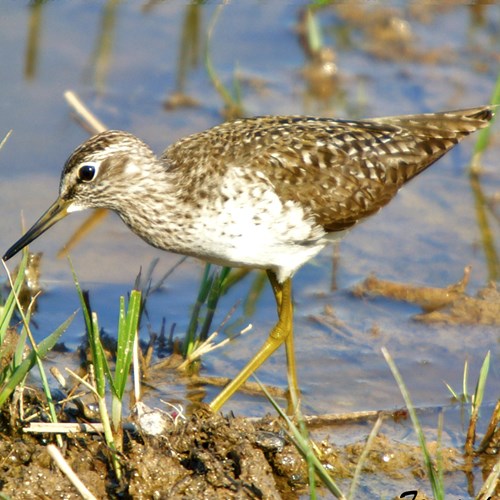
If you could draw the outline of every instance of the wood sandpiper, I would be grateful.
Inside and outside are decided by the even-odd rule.
[[[483,106],[464,110],[353,121],[297,116],[270,116],[236,120],[187,137],[173,144],[158,158],[144,142],[125,131],[108,131],[94,136],[77,148],[66,162],[62,173],[58,198],[25,235],[6,252],[3,259],[7,260],[69,213],[89,208],[105,208],[116,211],[129,228],[148,243],[158,248],[227,266],[266,269],[277,304],[278,320],[262,347],[243,369],[209,405],[216,412],[247,379],[281,344],[285,343],[290,390],[298,394],[293,338],[293,314],[291,280],[296,271],[330,242],[341,237],[353,226],[386,205],[403,185],[436,161],[467,135],[486,126],[493,116],[493,106]]]

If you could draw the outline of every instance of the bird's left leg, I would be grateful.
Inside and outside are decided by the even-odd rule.
[[[289,338],[293,336],[293,309],[291,297],[291,278],[287,279],[283,283],[279,283],[274,273],[268,270],[268,276],[272,287],[276,302],[278,314],[278,321],[270,333],[266,341],[255,355],[240,372],[215,398],[209,405],[214,411],[218,411],[225,403],[242,385],[282,343],[285,343],[287,356],[290,390],[298,394],[297,380],[295,369],[295,358],[293,350],[293,339]]]

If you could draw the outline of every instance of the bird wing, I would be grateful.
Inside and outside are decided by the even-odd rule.
[[[485,126],[492,116],[492,108],[487,106],[450,112],[400,116],[358,121],[350,121],[298,116],[272,116],[243,119],[223,124],[181,140],[166,150],[162,158],[172,165],[172,169],[180,169],[187,173],[192,185],[186,187],[187,193],[217,185],[217,179],[223,177],[228,169],[236,167],[244,170],[250,178],[258,178],[270,185],[282,200],[296,202],[312,218],[327,231],[341,231],[350,227],[360,220],[376,212],[391,200],[403,184],[420,173],[452,148],[461,139],[477,129]]]
[[[425,152],[423,158],[419,140],[403,127],[393,124],[371,122],[348,122],[318,119],[282,119],[287,125],[270,127],[266,135],[262,130],[255,141],[250,141],[235,157],[250,170],[261,170],[282,200],[296,202],[302,206],[306,213],[327,231],[342,231],[352,226],[358,221],[376,212],[391,200],[403,184],[422,170],[445,152],[440,150],[430,154]]]

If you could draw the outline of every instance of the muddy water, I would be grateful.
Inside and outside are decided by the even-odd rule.
[[[141,3],[52,2],[30,7],[8,1],[0,19],[0,134],[15,131],[0,154],[0,245],[4,250],[20,236],[21,212],[28,226],[55,199],[60,169],[69,152],[89,135],[73,118],[63,98],[63,91],[73,88],[107,127],[130,130],[159,151],[174,140],[222,121],[223,101],[212,85],[203,63],[207,28],[214,16],[215,5],[188,7],[182,2]],[[466,168],[475,141],[469,139],[409,186],[383,212],[355,230],[341,243],[339,263],[333,272],[331,248],[300,270],[295,280],[296,324],[299,372],[306,414],[396,408],[403,403],[379,350],[385,345],[396,359],[417,406],[449,405],[449,395],[442,381],[460,389],[464,360],[470,361],[471,389],[481,362],[488,349],[498,359],[498,329],[489,326],[427,325],[411,320],[420,308],[387,300],[353,298],[349,289],[372,272],[385,279],[443,287],[459,279],[465,265],[473,265],[469,291],[472,295],[493,276],[486,262]],[[235,78],[240,81],[242,101],[246,115],[311,113],[344,118],[423,112],[488,103],[498,71],[500,9],[494,6],[419,6],[369,9],[355,5],[327,8],[317,13],[325,44],[337,53],[323,80],[319,80],[300,40],[300,2],[235,2],[222,9],[210,45],[211,60],[221,80],[230,88]],[[119,295],[128,292],[140,268],[159,257],[158,276],[170,269],[179,257],[152,249],[129,232],[115,216],[110,216],[70,253],[83,286],[89,289],[102,326],[113,335]],[[86,216],[79,213],[60,223],[30,247],[43,252],[42,283],[45,290],[36,318],[38,338],[42,338],[78,307],[67,260],[55,258],[58,250]],[[151,298],[148,309],[152,330],[159,330],[163,316],[180,334],[186,327],[203,266],[190,259],[174,272],[160,293]],[[204,360],[204,374],[230,376],[236,373],[273,324],[275,311],[270,292],[266,289],[253,316],[246,318],[239,306],[232,319],[255,325],[251,334]],[[485,195],[492,197],[500,187],[498,125],[494,125],[494,141],[483,158]],[[265,383],[285,386],[284,356],[278,353],[259,371]],[[271,410],[265,400],[241,395],[226,407],[240,413],[259,415]],[[250,277],[222,300],[216,323],[249,291]],[[65,343],[72,349],[80,343],[84,325],[78,318],[65,335]],[[166,109],[164,103],[180,93],[198,102],[197,106]],[[183,386],[160,384],[157,396],[183,398]],[[324,310],[330,306],[346,328],[340,332],[329,326]],[[493,369],[487,392],[489,401],[497,399],[500,375]],[[498,223],[490,217],[494,239],[498,240]],[[217,391],[208,387],[208,398]]]

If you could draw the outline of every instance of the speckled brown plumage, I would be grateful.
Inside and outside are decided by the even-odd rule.
[[[59,198],[23,237],[6,252],[4,259],[9,258],[70,212],[87,208],[106,208],[116,211],[132,230],[151,245],[224,265],[266,269],[274,292],[278,313],[278,321],[261,348],[241,371],[209,404],[214,411],[219,410],[252,373],[283,343],[286,348],[289,386],[295,402],[299,399],[293,342],[293,306],[291,298],[291,278],[295,271],[332,240],[341,236],[353,225],[377,211],[391,200],[401,186],[433,163],[468,134],[487,125],[493,114],[490,106],[452,112],[351,121],[303,117],[261,117],[230,122],[178,141],[157,158],[147,145],[129,133],[117,131],[104,132],[92,138],[75,150],[66,163],[61,178]]]
[[[491,117],[491,108],[477,108],[469,111],[416,115],[365,120],[357,122],[305,117],[267,117],[238,120],[186,138],[169,147],[161,157],[176,169],[193,168],[192,158],[203,161],[206,167],[201,173],[203,179],[193,175],[190,187],[209,186],[208,177],[223,175],[224,170],[235,165],[242,165],[250,172],[263,172],[281,199],[300,203],[326,231],[339,231],[350,227],[363,218],[377,211],[390,200],[402,185],[437,160],[465,136],[486,124]]]

